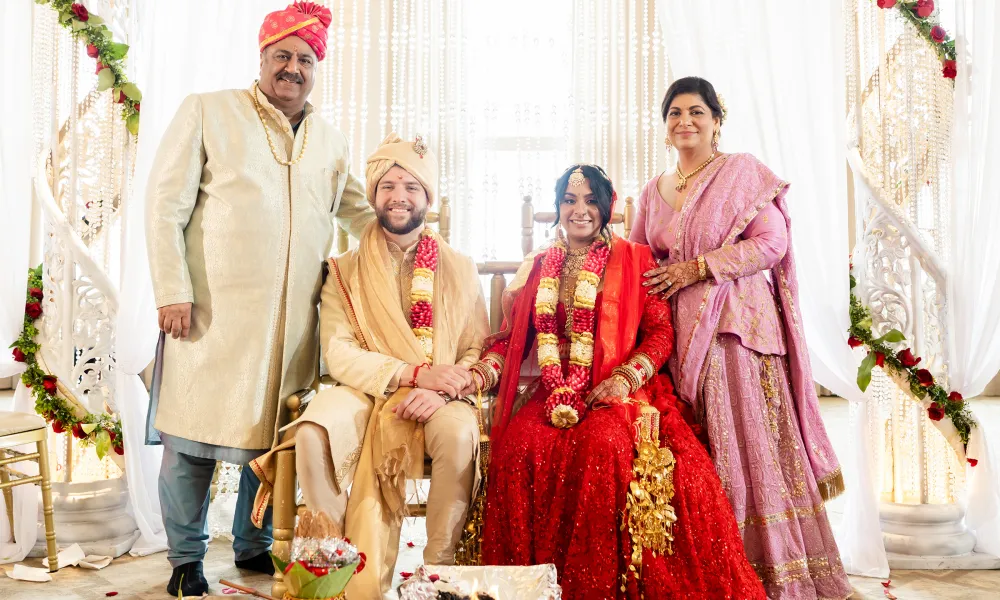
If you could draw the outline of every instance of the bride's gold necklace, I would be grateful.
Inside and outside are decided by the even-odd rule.
[[[713,152],[711,156],[703,163],[687,175],[683,174],[680,167],[680,162],[678,161],[676,168],[676,174],[678,178],[678,183],[675,187],[675,190],[679,192],[685,189],[687,185],[687,181],[695,176],[711,163],[717,156],[717,153]]]

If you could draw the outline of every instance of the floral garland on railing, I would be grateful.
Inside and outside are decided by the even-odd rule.
[[[898,345],[906,339],[899,330],[893,329],[877,339],[872,330],[872,318],[870,309],[862,304],[854,292],[856,281],[852,273],[850,279],[850,324],[848,344],[853,348],[864,346],[867,354],[858,370],[857,382],[860,389],[865,392],[871,381],[873,368],[877,366],[920,401],[927,411],[927,417],[936,422],[948,418],[955,427],[964,446],[967,446],[975,421],[961,394],[956,391],[949,393],[935,382],[933,375],[926,369],[917,367],[922,359],[914,356],[911,349],[906,347],[899,349]],[[968,458],[969,465],[977,465],[977,459]]]
[[[59,13],[59,22],[70,31],[74,39],[86,42],[88,56],[97,60],[96,71],[98,78],[97,92],[113,89],[113,99],[122,106],[122,117],[129,132],[137,136],[139,128],[141,92],[135,84],[128,81],[123,64],[129,48],[128,44],[113,42],[112,33],[100,16],[90,13],[84,5],[67,0],[34,0],[37,4],[50,6]]]
[[[942,62],[942,76],[953,80],[957,74],[956,50],[954,39],[950,39],[946,30],[941,26],[936,14],[933,0],[877,0],[877,5],[883,9],[897,8],[902,16],[916,27],[919,33],[934,49]]]
[[[42,301],[44,297],[42,271],[42,265],[28,271],[28,286],[26,298],[24,323],[21,335],[11,346],[15,361],[25,363],[27,368],[21,376],[22,383],[31,390],[35,398],[35,411],[49,422],[55,434],[70,430],[83,444],[94,444],[99,460],[111,450],[121,456],[124,452],[120,418],[103,413],[88,413],[82,418],[78,416],[81,411],[75,410],[60,393],[61,384],[56,377],[45,372],[36,358],[41,346],[35,340],[38,333],[35,322],[43,313]]]

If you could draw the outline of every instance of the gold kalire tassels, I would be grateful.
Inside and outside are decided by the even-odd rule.
[[[649,550],[654,556],[672,553],[673,532],[672,527],[677,518],[671,503],[674,495],[673,474],[676,460],[669,448],[659,446],[659,412],[651,406],[644,404],[639,418],[640,431],[636,457],[633,462],[634,479],[630,484],[627,500],[627,510],[622,526],[628,530],[633,546],[629,571],[637,580],[641,575],[643,550]],[[622,591],[625,591],[626,575],[622,574]]]
[[[490,438],[485,427],[483,413],[482,394],[481,390],[477,390],[477,420],[480,432],[479,443],[479,466],[481,474],[480,485],[471,503],[462,536],[456,548],[455,560],[457,565],[464,566],[478,566],[482,563],[483,517],[484,519],[488,469],[490,460]]]

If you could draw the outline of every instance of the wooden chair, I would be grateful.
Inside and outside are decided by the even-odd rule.
[[[47,552],[50,573],[59,570],[56,545],[47,440],[48,431],[45,420],[38,415],[18,412],[0,411],[0,487],[3,491],[11,533],[15,532],[12,488],[16,486],[39,483],[41,488]],[[24,461],[35,461],[38,465],[39,475],[31,476],[16,470],[12,465]],[[36,452],[25,453],[13,449],[19,445],[35,443]]]
[[[295,465],[295,448],[279,452],[276,458],[276,472],[272,500],[272,511],[274,540],[272,552],[286,562],[289,558],[296,516],[307,507],[297,504]],[[478,264],[479,274],[491,274],[490,291],[490,317],[491,331],[498,331],[502,323],[502,297],[507,284],[507,278],[516,273],[521,261],[491,261]],[[531,196],[524,196],[522,207],[522,251],[525,256],[533,250],[535,224],[554,224],[558,216],[553,212],[534,212]],[[437,226],[438,231],[447,243],[450,239],[451,227],[451,207],[448,197],[442,197],[439,212],[427,212],[426,221]],[[294,393],[286,402],[290,422],[297,418],[316,392],[310,389]],[[624,212],[612,214],[611,226],[623,226],[624,236],[628,237],[634,217],[634,200],[629,196],[625,201]],[[409,515],[417,517],[426,516],[426,501],[420,499],[418,493],[417,502],[407,504]],[[281,572],[275,572],[271,596],[279,598],[286,592]],[[349,249],[347,233],[338,228],[337,237],[338,251],[342,253]],[[431,459],[426,458],[424,464],[424,480],[430,479]]]

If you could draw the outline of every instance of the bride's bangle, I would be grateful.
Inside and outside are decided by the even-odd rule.
[[[707,265],[705,259],[703,255],[699,255],[696,260],[697,260],[699,279],[699,281],[705,281],[707,278]]]

